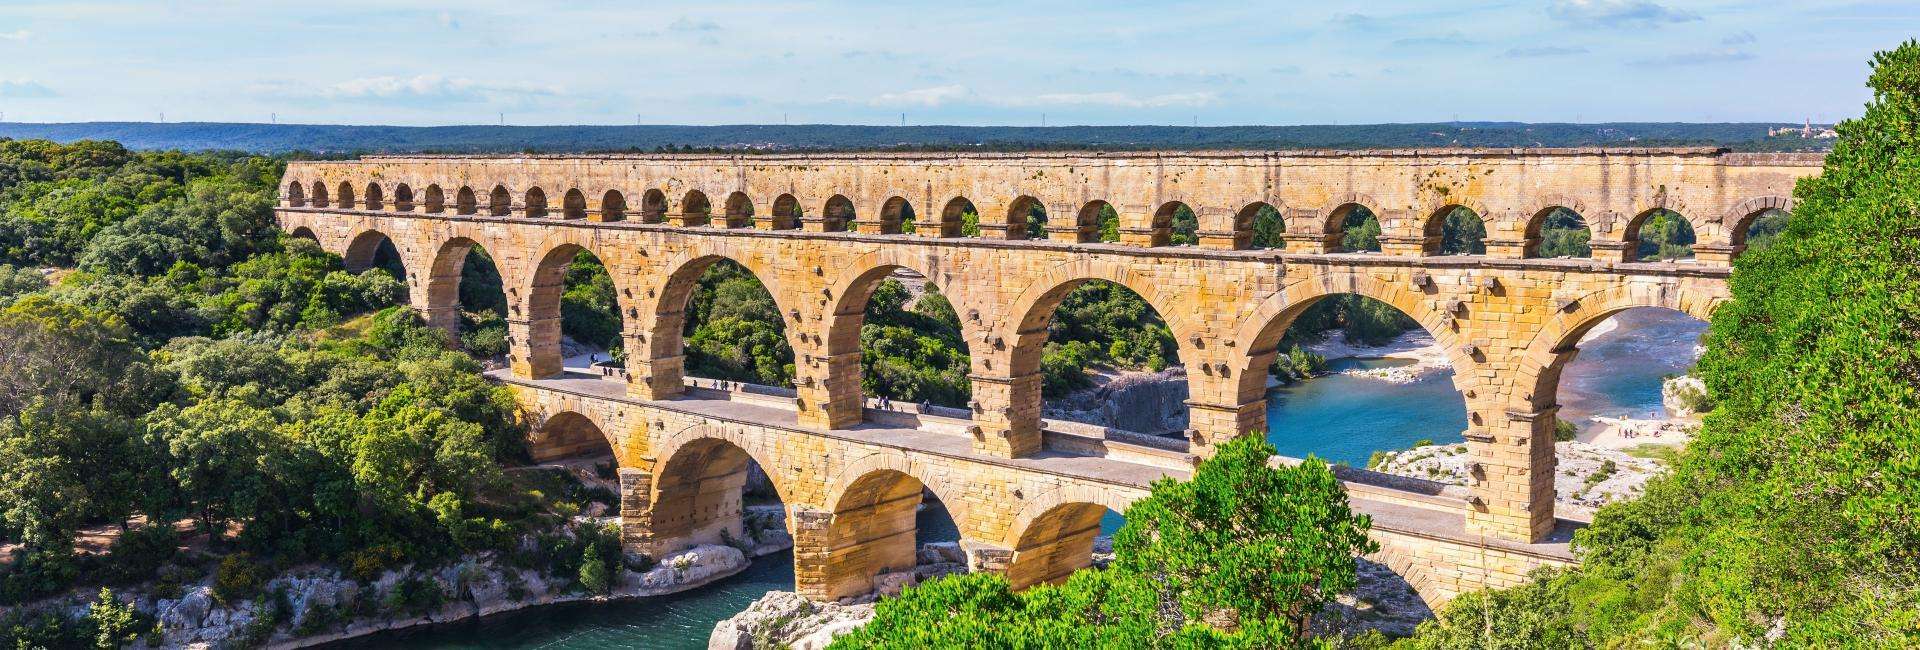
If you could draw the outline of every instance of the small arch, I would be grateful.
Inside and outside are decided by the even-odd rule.
[[[745,192],[735,191],[728,196],[724,210],[724,226],[728,228],[741,228],[753,226],[754,210],[752,202]]]
[[[337,190],[336,200],[340,209],[354,209],[357,205],[353,187],[349,182],[343,181],[339,183]]]
[[[1692,246],[1696,241],[1696,236],[1689,220],[1680,213],[1662,207],[1647,210],[1630,219],[1622,232],[1625,240],[1634,252],[1632,259],[1638,261],[1667,261],[1693,258]]]
[[[587,205],[583,194],[578,188],[571,188],[563,195],[562,218],[569,220],[585,219],[587,215]]]
[[[772,206],[769,227],[774,230],[785,230],[798,228],[802,215],[800,204],[792,194],[783,194],[776,198]]]
[[[1196,213],[1186,203],[1179,201],[1171,201],[1164,204],[1155,212],[1150,227],[1149,246],[1189,246],[1198,244],[1198,222]]]
[[[1007,217],[1008,239],[1046,239],[1047,213],[1043,202],[1031,196],[1022,195],[1015,198],[1009,207]]]
[[[1119,232],[1120,223],[1117,210],[1107,201],[1097,199],[1084,204],[1077,216],[1077,224],[1080,230],[1077,242],[1102,242],[1115,243],[1120,241]]]
[[[503,217],[510,216],[511,210],[511,198],[510,193],[503,185],[498,185],[490,192],[489,209],[489,215],[497,217]]]
[[[325,208],[330,206],[328,190],[323,181],[314,181],[312,188],[312,206],[319,207]]]
[[[408,280],[404,257],[397,248],[393,240],[383,232],[376,230],[367,230],[353,237],[342,257],[343,264],[348,271],[356,274],[379,268],[387,270],[404,283]]]
[[[415,206],[415,199],[414,192],[408,184],[403,183],[396,186],[394,193],[394,209],[401,212],[410,212],[414,210]]]
[[[1524,232],[1526,247],[1525,256],[1532,258],[1566,258],[1583,259],[1591,257],[1592,230],[1582,215],[1572,208],[1561,205],[1553,205],[1536,212],[1529,220]]]
[[[1094,541],[1103,531],[1103,521],[1109,514],[1122,512],[1125,506],[1111,499],[1059,502],[1057,498],[1042,497],[1024,510],[1012,529],[1018,533],[1012,544],[1012,556],[1004,574],[1013,589],[1018,590],[1039,584],[1058,584],[1066,581],[1074,572],[1092,565]]]
[[[642,223],[659,223],[663,221],[669,208],[665,193],[658,189],[650,189],[643,193],[642,202],[640,209],[640,215]]]
[[[1729,209],[1722,218],[1731,245],[1740,250],[1765,246],[1784,228],[1793,207],[1792,198],[1777,196],[1762,196],[1743,201]]]
[[[1282,236],[1286,231],[1284,218],[1278,209],[1266,202],[1257,201],[1244,207],[1236,213],[1234,220],[1235,242],[1245,241],[1244,248],[1257,249],[1283,249],[1285,243]]]
[[[1379,221],[1373,210],[1365,205],[1357,203],[1344,203],[1331,211],[1325,224],[1329,235],[1337,234],[1341,236],[1338,252],[1376,252],[1382,250],[1379,240],[1381,229]]]
[[[372,210],[376,211],[384,209],[384,197],[382,187],[377,183],[370,182],[366,185],[365,192],[365,206],[367,210]]]
[[[456,192],[456,213],[462,215],[474,215],[478,213],[478,206],[475,191],[470,187],[463,186]]]
[[[304,207],[306,203],[305,189],[302,183],[298,181],[290,182],[287,190],[286,199],[289,206],[296,207]]]
[[[917,564],[918,509],[928,488],[921,480],[901,469],[874,469],[859,474],[833,497],[827,545],[838,559],[828,565],[823,587],[827,601],[863,595],[874,591],[874,578],[886,573],[912,570]]]
[[[438,184],[430,184],[424,192],[424,209],[426,213],[433,214],[443,213],[445,209],[445,197],[443,189]]]
[[[1463,204],[1449,204],[1432,211],[1426,221],[1423,231],[1426,242],[1422,247],[1426,255],[1484,255],[1486,251],[1485,241],[1487,233],[1484,221],[1479,212]]]
[[[914,232],[917,228],[915,221],[915,213],[911,204],[906,198],[899,196],[892,196],[884,202],[880,211],[880,233],[885,234],[898,234]]]
[[[625,218],[626,204],[623,194],[617,190],[608,190],[603,196],[598,216],[598,221],[609,222],[621,221]],[[589,219],[594,218],[590,214]]]
[[[710,201],[705,193],[699,190],[689,190],[683,197],[680,207],[680,217],[683,225],[692,226],[706,225],[710,220],[710,214],[711,208]]]
[[[289,234],[293,237],[306,239],[318,242],[317,236],[312,229],[306,226],[296,226]]]
[[[972,202],[963,195],[949,200],[942,209],[937,227],[937,237],[975,237],[979,236],[977,210]]]
[[[534,462],[543,463],[566,459],[581,458],[611,458],[614,454],[613,448],[600,426],[587,416],[574,411],[564,411],[548,417],[531,429],[528,450]]]
[[[524,195],[523,216],[530,218],[543,218],[548,216],[547,200],[544,191],[537,186],[529,189]]]
[[[848,197],[836,193],[826,201],[823,210],[823,230],[827,232],[843,232],[851,229],[856,218],[856,212],[854,204]]]

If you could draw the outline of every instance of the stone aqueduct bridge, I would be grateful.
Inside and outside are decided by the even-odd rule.
[[[625,533],[631,546],[661,552],[739,532],[740,492],[749,458],[765,469],[789,509],[799,590],[822,599],[866,592],[878,572],[912,565],[914,513],[924,487],[947,504],[976,567],[1005,570],[1017,585],[1057,579],[1084,565],[1103,509],[1121,510],[1159,476],[1181,477],[1220,440],[1265,428],[1267,368],[1290,321],[1319,298],[1350,292],[1385,301],[1417,319],[1447,351],[1468,407],[1474,483],[1465,490],[1346,472],[1357,509],[1374,515],[1383,558],[1432,601],[1472,588],[1512,583],[1533,566],[1571,561],[1564,543],[1569,524],[1553,516],[1553,441],[1558,375],[1584,333],[1607,316],[1634,306],[1666,307],[1704,318],[1727,294],[1726,279],[1748,223],[1766,209],[1786,209],[1794,180],[1819,172],[1820,156],[1734,154],[1708,149],[1568,149],[1261,153],[672,155],[545,157],[384,157],[290,164],[277,217],[288,231],[313,237],[361,270],[388,239],[405,264],[411,303],[434,324],[457,329],[457,288],[466,251],[479,244],[493,256],[506,282],[512,371],[499,373],[540,421],[536,453],[556,456],[589,444],[611,444],[620,462]],[[1095,278],[1120,283],[1146,298],[1173,329],[1190,386],[1190,442],[1172,449],[1132,435],[1042,421],[1039,361],[1053,311],[1070,289]],[[953,413],[877,409],[861,395],[859,335],[866,300],[879,281],[901,268],[926,276],[954,303],[971,355],[972,404]],[[683,315],[700,272],[719,259],[735,260],[761,278],[778,305],[797,365],[794,391],[724,392],[688,385],[682,354]],[[609,267],[624,320],[626,382],[565,370],[559,348],[559,301],[566,263],[585,249]],[[1639,222],[1660,209],[1688,218],[1699,238],[1692,263],[1628,262]],[[1592,226],[1594,259],[1533,259],[1542,220],[1555,206],[1575,210]],[[1436,256],[1441,220],[1455,206],[1472,208],[1488,226],[1486,256]],[[1380,217],[1383,253],[1339,253],[1340,222],[1357,205]],[[1264,204],[1283,215],[1285,249],[1248,250],[1253,218]],[[1199,216],[1199,246],[1168,246],[1171,216],[1182,203]],[[1097,214],[1109,205],[1121,216],[1121,243],[1097,243]],[[969,203],[979,212],[981,237],[960,237],[959,215]],[[1046,212],[1045,240],[1029,240],[1024,223],[1038,205]]]

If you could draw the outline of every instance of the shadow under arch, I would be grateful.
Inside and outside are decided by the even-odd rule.
[[[318,238],[312,229],[306,226],[297,226],[288,234],[292,237],[302,238],[318,242]]]
[[[396,278],[404,283],[408,282],[405,254],[399,250],[395,241],[389,235],[379,230],[369,229],[361,232],[351,239],[342,257],[345,268],[352,273],[363,273],[374,268],[383,268],[396,273]]]
[[[830,286],[835,302],[827,324],[826,352],[829,359],[852,359],[842,362],[864,375],[861,330],[866,321],[866,309],[875,290],[897,271],[906,270],[925,278],[926,283],[939,289],[955,309],[956,317],[963,314],[969,302],[965,296],[946,292],[946,287],[951,281],[922,264],[924,258],[899,253],[893,248],[885,248],[868,254],[848,265],[849,271],[836,278]],[[840,388],[838,382],[827,382],[827,405],[836,412],[855,412],[864,419],[865,391],[861,381],[847,384],[851,389]],[[977,340],[977,329],[968,325],[967,318],[957,319],[962,350],[972,357],[972,341]]]
[[[745,527],[745,495],[754,466],[761,468],[782,504],[792,503],[790,490],[777,472],[766,468],[778,468],[758,442],[739,432],[722,427],[698,425],[681,430],[661,441],[653,466],[647,530],[649,550],[656,557],[702,544],[721,544],[753,539]]]
[[[528,451],[534,462],[541,463],[584,457],[612,457],[615,453],[613,447],[600,424],[584,414],[569,410],[550,415],[529,430]]]
[[[1005,574],[1013,589],[1020,589],[1039,584],[1057,584],[1063,582],[1074,572],[1092,566],[1095,541],[1102,531],[1102,521],[1110,513],[1123,513],[1131,501],[1117,497],[1112,491],[1069,488],[1042,493],[1027,504],[1009,529],[1010,539],[1006,540],[1012,555]]]
[[[821,567],[825,582],[818,587],[827,600],[863,595],[875,590],[875,578],[886,573],[911,570],[917,565],[919,524],[917,515],[925,493],[932,493],[945,507],[966,541],[965,502],[952,497],[962,496],[940,481],[926,481],[919,477],[929,475],[898,451],[876,453],[851,462],[842,472],[842,478],[828,490],[826,503],[831,511],[822,558],[838,558]],[[796,549],[797,570],[803,554],[819,549]]]

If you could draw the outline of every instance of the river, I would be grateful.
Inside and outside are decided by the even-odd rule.
[[[494,648],[603,649],[607,648],[702,649],[715,623],[740,611],[767,591],[793,589],[791,555],[783,553],[759,559],[745,572],[691,593],[619,603],[562,605],[500,615],[475,622],[392,634],[342,644],[354,648],[397,647],[447,649]],[[1464,399],[1453,387],[1451,373],[1440,369],[1404,385],[1366,377],[1334,374],[1274,390],[1269,403],[1270,439],[1283,455],[1310,455],[1363,467],[1373,451],[1405,448],[1424,438],[1441,443],[1459,441],[1467,423]],[[1690,368],[1704,323],[1674,312],[1648,309],[1627,311],[1616,317],[1618,328],[1583,341],[1580,354],[1564,372],[1560,394],[1563,418],[1587,428],[1589,415],[1665,417],[1660,398],[1660,380]],[[952,540],[958,535],[943,511],[932,507],[920,514],[921,541]],[[1398,359],[1344,359],[1329,363],[1334,370],[1408,364]],[[1122,521],[1110,512],[1102,526],[1111,533]]]

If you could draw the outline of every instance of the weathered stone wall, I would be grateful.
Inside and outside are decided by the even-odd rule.
[[[1265,428],[1265,372],[1281,334],[1297,315],[1325,296],[1351,292],[1384,301],[1414,317],[1447,350],[1469,412],[1468,446],[1476,462],[1468,532],[1524,542],[1543,539],[1553,528],[1553,419],[1558,376],[1583,333],[1608,315],[1636,306],[1666,307],[1704,318],[1726,295],[1727,260],[1737,253],[1743,223],[1767,208],[1784,208],[1794,179],[1818,172],[1818,156],[1728,154],[1704,149],[1478,150],[1262,154],[1102,154],[496,157],[390,157],[290,164],[278,216],[283,227],[342,254],[351,269],[367,268],[382,241],[392,241],[406,267],[410,300],[432,323],[454,330],[461,263],[471,246],[485,246],[505,278],[513,375],[537,379],[561,372],[559,301],[566,265],[581,250],[593,252],[612,273],[623,318],[630,397],[669,400],[685,390],[681,333],[687,301],[701,272],[720,258],[735,261],[759,276],[777,303],[795,356],[797,425],[813,433],[847,429],[863,422],[858,333],[867,297],[880,280],[902,267],[924,276],[954,303],[972,359],[971,453],[1010,459],[1027,458],[1042,449],[1039,358],[1053,310],[1071,289],[1089,280],[1114,281],[1140,294],[1169,323],[1189,382],[1189,440],[1201,456],[1222,440]],[[1675,210],[1695,224],[1699,261],[1678,264],[1625,263],[1633,221],[1657,209]],[[573,408],[602,423],[624,468],[653,472],[664,422],[642,423],[632,408],[585,398]],[[1540,216],[1556,205],[1575,209],[1594,226],[1594,260],[1526,259]],[[1454,205],[1469,206],[1488,220],[1488,256],[1435,256],[1436,219]],[[1385,254],[1329,254],[1345,206],[1364,204],[1382,218]],[[1289,234],[1286,250],[1245,250],[1251,207],[1263,202],[1282,211]],[[1190,205],[1201,219],[1201,247],[1163,247],[1172,202]],[[1090,243],[1091,223],[1070,218],[1108,201],[1123,215],[1123,244]],[[980,211],[985,238],[958,238],[942,207],[964,196]],[[864,516],[885,520],[903,483],[862,485]],[[1025,230],[1006,223],[1036,203],[1047,207],[1049,241],[1015,241]],[[834,511],[794,512],[796,537],[823,534]],[[789,503],[829,505],[815,481],[789,481]],[[844,451],[830,434],[791,442],[825,458]],[[925,482],[961,470],[942,460],[903,475]],[[972,522],[974,539],[1006,541],[1006,522]],[[902,197],[915,205],[917,235],[899,235]],[[1007,492],[982,488],[968,495],[999,504]],[[886,562],[895,551],[873,551],[863,562]],[[818,547],[867,543],[823,538]],[[836,232],[846,219],[859,232]]]

